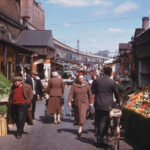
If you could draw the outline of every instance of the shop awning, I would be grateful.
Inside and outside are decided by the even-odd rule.
[[[18,51],[25,54],[27,53],[32,54],[34,53],[34,51],[30,49],[19,45],[15,43],[13,43],[10,41],[0,38],[0,42],[3,43],[4,43],[11,46],[15,47],[17,51]]]
[[[26,30],[22,32],[19,37],[17,41],[18,44],[21,45],[29,47],[47,47],[53,50],[55,49],[54,46],[52,32],[51,30]]]

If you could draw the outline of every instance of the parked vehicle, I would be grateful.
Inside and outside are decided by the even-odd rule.
[[[76,78],[74,74],[71,70],[64,70],[62,77],[63,78],[63,82],[69,85],[71,85]]]

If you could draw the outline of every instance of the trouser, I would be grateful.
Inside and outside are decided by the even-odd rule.
[[[103,138],[106,134],[108,129],[109,123],[109,111],[97,110],[95,110],[95,136],[99,135],[100,140],[104,139]]]
[[[32,116],[33,120],[35,117],[35,113],[36,105],[37,95],[33,95],[32,104]]]
[[[12,109],[13,117],[17,127],[17,135],[22,135],[25,123],[27,116],[27,104],[20,105],[16,104],[12,104],[11,109]]]

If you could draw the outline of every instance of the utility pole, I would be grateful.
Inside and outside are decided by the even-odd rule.
[[[78,39],[77,41],[77,61],[79,61],[79,45],[80,41]]]
[[[80,41],[78,39],[77,41],[77,49],[79,52],[79,45]]]

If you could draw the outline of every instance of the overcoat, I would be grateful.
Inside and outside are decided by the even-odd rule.
[[[29,125],[33,125],[32,114],[32,103],[31,102],[33,98],[33,96],[32,87],[28,84],[24,83],[22,84],[23,90],[23,94],[25,99],[28,106],[28,109],[27,122]],[[15,87],[16,86],[12,85],[9,96],[9,103],[10,105],[13,98],[14,91]]]
[[[74,101],[75,108],[76,106],[78,110],[79,124],[79,125],[83,125],[84,124],[86,119],[86,115],[87,109],[89,105],[89,103],[92,103],[92,95],[89,85],[85,80],[82,84],[79,84],[76,82],[73,83],[71,88],[70,91],[68,98],[68,102],[70,102]]]
[[[117,86],[114,81],[107,76],[103,76],[105,77],[101,77],[97,79],[94,83],[92,87],[92,90],[95,96],[95,109],[106,111],[109,111],[112,106],[114,105],[113,95],[113,93],[115,97],[117,102],[119,103],[120,101],[120,95],[118,91]]]
[[[54,114],[55,113],[60,114],[62,110],[62,104],[61,99],[63,95],[64,91],[64,84],[62,79],[61,78],[53,77],[54,78],[50,78],[50,81],[49,79],[48,84],[47,91],[49,95],[48,107],[48,111],[50,114]]]

